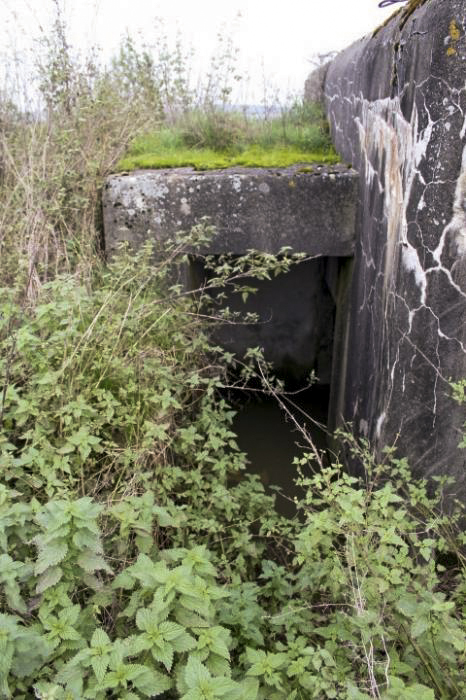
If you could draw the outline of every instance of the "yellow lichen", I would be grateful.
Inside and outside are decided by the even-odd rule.
[[[457,51],[454,45],[460,38],[461,34],[455,19],[452,19],[449,26],[449,33],[450,39],[453,45],[451,45],[448,47],[446,52],[447,56],[453,56],[457,54]]]
[[[456,23],[456,19],[452,19],[449,26],[449,31],[451,39],[456,42],[460,39],[460,31]]]

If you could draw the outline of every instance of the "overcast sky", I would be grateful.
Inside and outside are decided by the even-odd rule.
[[[215,48],[218,32],[230,34],[240,51],[239,69],[244,76],[249,75],[248,101],[260,101],[264,78],[284,91],[301,91],[303,83],[312,66],[310,59],[317,54],[341,49],[371,31],[401,5],[385,9],[378,9],[378,0],[256,0],[146,0],[58,0],[64,8],[73,45],[84,50],[92,43],[102,47],[104,56],[109,56],[125,32],[143,36],[152,42],[156,37],[154,18],[164,18],[168,35],[173,37],[178,29],[186,42],[193,45],[198,58],[194,66],[196,72],[201,72]],[[32,46],[32,38],[46,31],[52,15],[54,0],[0,0],[0,31],[4,34],[2,44],[4,52],[13,41],[17,49],[27,50]]]

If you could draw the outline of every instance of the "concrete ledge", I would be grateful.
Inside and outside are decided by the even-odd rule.
[[[121,241],[129,241],[136,249],[148,239],[162,240],[181,230],[188,230],[205,215],[219,232],[209,249],[209,253],[223,253],[242,254],[252,248],[275,254],[284,246],[291,246],[294,251],[319,256],[349,256],[353,254],[355,242],[355,223],[358,180],[358,174],[346,166],[295,166],[287,168],[265,169],[232,168],[224,170],[197,172],[190,168],[136,171],[130,174],[120,174],[109,177],[104,187],[103,204],[106,250],[110,256]]]

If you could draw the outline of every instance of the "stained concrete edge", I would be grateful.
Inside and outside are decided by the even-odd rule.
[[[158,241],[172,237],[178,230],[188,231],[205,216],[217,232],[207,252],[241,254],[252,248],[276,255],[284,245],[312,256],[350,256],[354,253],[356,208],[358,176],[354,170],[344,165],[329,166],[298,164],[285,168],[232,168],[208,171],[196,171],[190,168],[143,170],[110,176],[106,181],[103,192],[103,209],[106,251],[110,257],[124,240],[136,249],[149,239]]]

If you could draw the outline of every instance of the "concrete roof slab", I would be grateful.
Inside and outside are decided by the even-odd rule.
[[[228,253],[243,254],[250,248],[275,254],[284,246],[290,246],[295,251],[317,256],[351,256],[354,251],[358,174],[350,168],[345,166],[296,165],[286,168],[234,168],[201,172],[188,168],[157,170],[144,170],[109,176],[104,187],[103,200],[106,251],[111,256],[120,242],[127,241],[137,249],[148,239],[163,240],[182,230],[187,231],[203,217],[207,217],[217,233],[207,252],[214,254]]]

